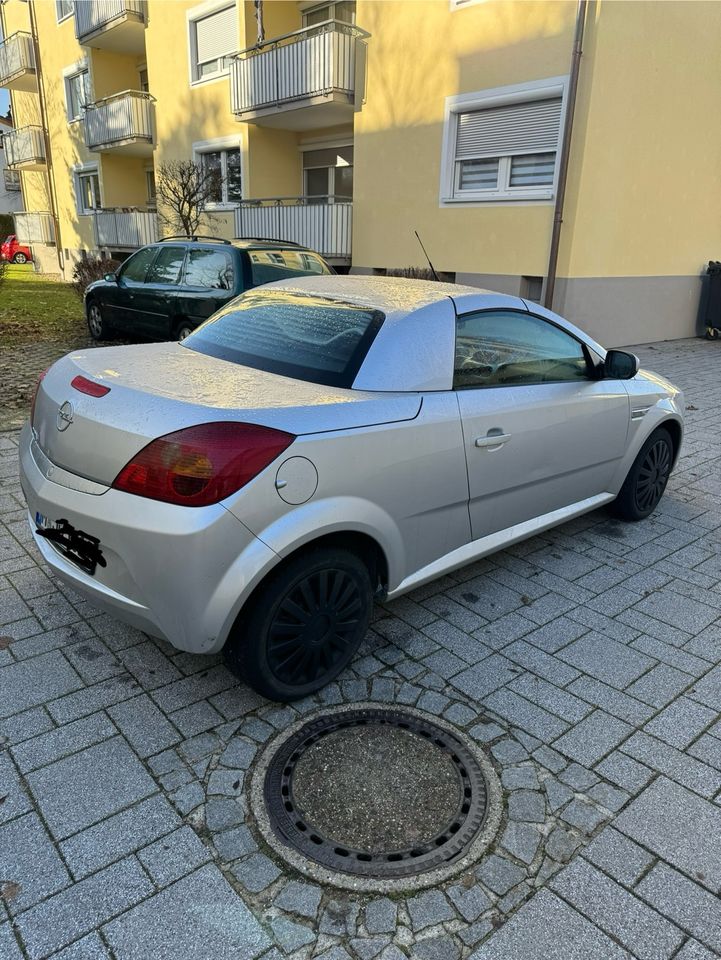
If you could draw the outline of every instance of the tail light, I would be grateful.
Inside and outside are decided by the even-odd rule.
[[[39,375],[33,394],[30,411],[30,421],[31,427],[34,423],[34,418],[36,402],[39,389],[41,384],[49,369],[49,367]]]
[[[293,434],[249,423],[208,423],[173,432],[150,442],[119,472],[112,488],[147,498],[193,507],[205,506],[222,500],[242,487],[255,477],[289,446],[295,438]]]
[[[71,386],[78,391],[87,395],[98,398],[106,395],[110,392],[110,388],[104,385],[91,380],[81,375],[77,375],[71,382]]]

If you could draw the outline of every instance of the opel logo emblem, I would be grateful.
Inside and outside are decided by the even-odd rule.
[[[59,431],[65,431],[73,421],[73,407],[71,401],[67,401],[60,406],[57,415],[56,426]]]

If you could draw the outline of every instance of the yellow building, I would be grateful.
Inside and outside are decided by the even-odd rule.
[[[222,172],[222,187],[209,207],[206,231],[221,236],[274,237],[309,244],[345,270],[373,272],[426,264],[414,232],[418,231],[438,272],[458,281],[547,301],[609,346],[694,334],[704,262],[721,257],[721,129],[714,119],[721,72],[715,39],[721,35],[721,5],[701,2],[508,0],[228,0],[4,0],[1,5],[0,85],[11,90],[15,130],[5,138],[6,157],[21,175],[25,209],[16,219],[18,235],[32,244],[39,269],[70,275],[76,259],[99,250],[121,257],[168,231],[155,208],[155,173],[170,160],[194,158]],[[574,83],[574,48],[582,53]]]

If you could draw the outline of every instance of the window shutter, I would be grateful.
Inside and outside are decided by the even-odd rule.
[[[561,118],[561,97],[557,98],[516,103],[458,114],[456,159],[490,156],[505,156],[522,153],[536,153],[557,150]]]
[[[196,42],[198,63],[203,63],[217,59],[234,52],[237,46],[237,36],[236,7],[233,5],[196,21]]]

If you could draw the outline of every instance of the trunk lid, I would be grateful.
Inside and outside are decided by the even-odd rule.
[[[355,428],[415,418],[423,400],[419,394],[363,392],[314,384],[248,368],[189,350],[174,342],[121,347],[94,348],[69,354],[50,368],[38,390],[33,424],[41,450],[55,464],[75,474],[110,485],[122,468],[152,439],[192,425],[221,421],[239,421],[266,425],[298,435]],[[78,374],[111,388],[104,397],[91,397],[73,388],[70,383]]]

